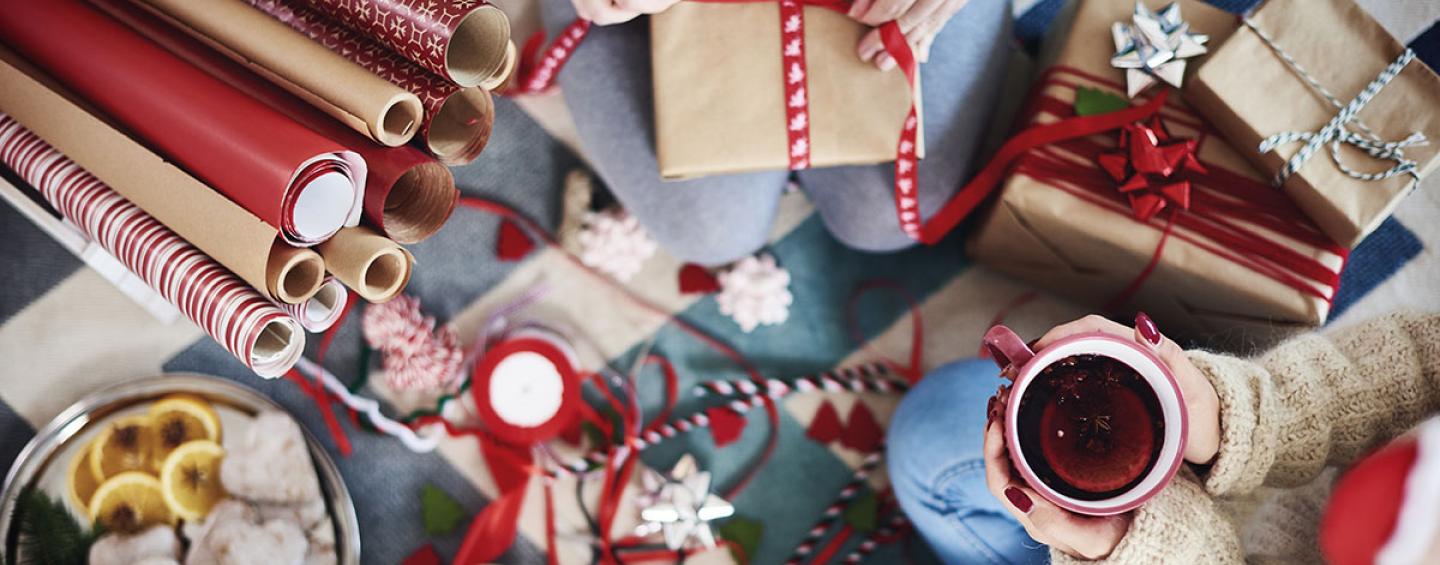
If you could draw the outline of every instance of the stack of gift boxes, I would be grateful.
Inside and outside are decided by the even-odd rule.
[[[1440,79],[1352,0],[1269,0],[1242,17],[1197,0],[1080,0],[1037,75],[1014,129],[1024,151],[1002,151],[990,168],[1001,171],[958,190],[955,217],[977,210],[965,247],[982,265],[1124,317],[1143,309],[1177,336],[1224,342],[1228,336],[1253,343],[1325,323],[1348,256],[1440,162]],[[673,177],[775,168],[870,163],[906,158],[896,151],[896,132],[915,91],[900,73],[880,73],[854,60],[853,44],[866,29],[819,2],[786,2],[803,6],[805,30],[802,57],[808,58],[810,163],[787,161],[787,125],[794,125],[790,40],[783,39],[791,24],[772,4],[683,4],[652,21],[658,152],[663,175]],[[954,222],[933,221],[912,233],[931,244]],[[705,41],[704,33],[732,36],[736,28],[751,30],[756,42]],[[1024,143],[1025,131],[1046,129],[1045,143]],[[904,187],[897,167],[897,208]],[[944,149],[931,147],[931,158],[945,158]]]

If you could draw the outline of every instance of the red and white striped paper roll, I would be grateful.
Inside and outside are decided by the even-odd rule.
[[[349,293],[341,281],[333,276],[328,276],[314,296],[298,304],[278,304],[282,309],[289,314],[307,331],[314,333],[321,333],[330,329],[349,305]]]
[[[303,351],[304,336],[299,323],[239,278],[19,124],[7,115],[0,114],[0,160],[38,191],[59,212],[165,298],[228,351],[262,377],[275,378],[295,365]]]

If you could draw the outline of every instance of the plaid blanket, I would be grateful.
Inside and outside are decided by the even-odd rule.
[[[187,322],[161,323],[6,205],[0,208],[0,392],[0,468],[6,468],[38,428],[82,395],[112,383],[169,372],[201,372],[235,380],[258,389],[287,406],[317,437],[329,437],[311,401],[288,381],[260,381]],[[720,313],[713,297],[680,296],[675,290],[676,261],[660,254],[630,283],[630,287],[744,352],[766,375],[796,376],[873,359],[874,350],[895,358],[908,357],[911,337],[907,306],[896,300],[866,300],[860,309],[866,344],[854,344],[844,318],[851,290],[875,273],[889,273],[917,299],[925,325],[924,368],[975,354],[977,342],[999,307],[1032,290],[968,263],[955,238],[943,245],[884,256],[854,252],[833,241],[801,195],[787,195],[769,250],[791,273],[795,300],[789,323],[745,333]],[[629,306],[611,288],[581,276],[554,250],[542,250],[520,263],[501,263],[493,255],[497,218],[462,208],[436,237],[412,248],[419,264],[409,292],[420,298],[426,313],[473,330],[490,310],[539,283],[564,284],[564,292],[549,292],[535,308],[593,338],[603,355],[622,368],[646,345],[673,360],[684,392],[701,380],[743,378],[735,366],[656,316]],[[434,453],[414,454],[395,441],[345,423],[355,454],[336,459],[354,497],[361,524],[365,563],[396,563],[427,543],[453,556],[464,530],[432,538],[421,527],[420,493],[426,483],[440,487],[472,513],[485,505],[496,489],[471,439],[446,440]],[[754,562],[782,562],[849,478],[861,455],[844,447],[822,445],[804,438],[805,428],[823,401],[846,413],[854,402],[866,402],[883,426],[896,398],[877,395],[796,395],[782,403],[779,440],[783,447],[734,502],[738,515],[762,521],[764,530]],[[1407,201],[1398,214],[1354,252],[1336,303],[1331,325],[1344,325],[1398,308],[1438,309],[1440,298],[1429,285],[1440,278],[1440,197],[1437,177]],[[506,202],[552,229],[558,220],[560,188],[567,173],[584,165],[514,102],[497,99],[496,137],[478,163],[454,170],[464,193]],[[706,433],[681,435],[645,452],[646,465],[667,469],[684,453],[692,453],[725,486],[739,476],[763,445],[766,423],[753,416],[739,442],[717,450]],[[1440,61],[1440,3],[1361,0],[1396,34],[1408,40],[1435,67]],[[1085,308],[1042,294],[1007,313],[1006,322],[1023,334],[1033,334],[1086,312]],[[522,514],[521,536],[503,562],[543,562],[544,550],[542,497],[531,496]],[[344,380],[375,370],[362,364],[358,316],[353,316],[339,333],[325,365]],[[1017,3],[1017,32],[1025,45],[1036,45],[1065,0],[1034,0]],[[591,559],[583,544],[563,540],[589,531],[572,495],[557,497],[558,524],[566,563]],[[364,391],[398,411],[416,402],[386,389],[378,376]],[[663,400],[658,379],[646,375],[640,403],[652,412]],[[700,401],[682,393],[678,414],[696,410]],[[876,559],[896,560],[901,547],[882,547]],[[1226,9],[1243,10],[1250,1],[1212,0]],[[696,561],[729,561],[728,553],[697,556]]]

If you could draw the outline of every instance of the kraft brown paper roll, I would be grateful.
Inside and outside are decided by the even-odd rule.
[[[421,102],[417,96],[371,73],[239,0],[134,0],[179,29],[206,43],[219,52],[236,61],[380,144],[393,147],[406,143],[418,132],[424,116]]]
[[[343,228],[335,237],[317,247],[325,262],[326,268],[344,284],[369,302],[378,303],[389,301],[403,291],[410,279],[414,262],[413,256],[398,244],[366,227]]]
[[[261,292],[283,303],[299,303],[317,292],[323,279],[324,261],[313,250],[292,248],[278,241],[278,230],[165,160],[91,112],[52,79],[7,49],[0,49],[0,108],[76,163]]]

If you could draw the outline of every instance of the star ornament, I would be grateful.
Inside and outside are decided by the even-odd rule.
[[[1097,160],[1099,165],[1112,179],[1119,183],[1118,190],[1127,196],[1134,215],[1139,221],[1147,221],[1166,208],[1173,206],[1177,209],[1189,209],[1191,185],[1185,178],[1187,174],[1203,174],[1207,170],[1195,156],[1199,146],[1194,139],[1173,139],[1157,115],[1148,122],[1130,124],[1121,130],[1119,148],[1099,154]]]
[[[1161,81],[1178,88],[1182,83],[1188,60],[1207,53],[1208,35],[1190,33],[1189,24],[1182,19],[1179,5],[1173,3],[1158,12],[1152,11],[1141,1],[1137,1],[1131,23],[1117,22],[1111,26],[1116,53],[1111,60],[1112,66],[1126,71],[1128,96],[1132,98]]]
[[[686,454],[675,466],[666,477],[650,469],[644,476],[647,491],[652,494],[642,501],[647,505],[641,510],[640,517],[646,524],[643,528],[649,531],[656,529],[663,531],[666,548],[673,551],[682,550],[692,538],[707,548],[714,548],[717,544],[710,522],[733,516],[735,507],[711,492],[712,483],[710,473],[699,471],[693,456]]]

